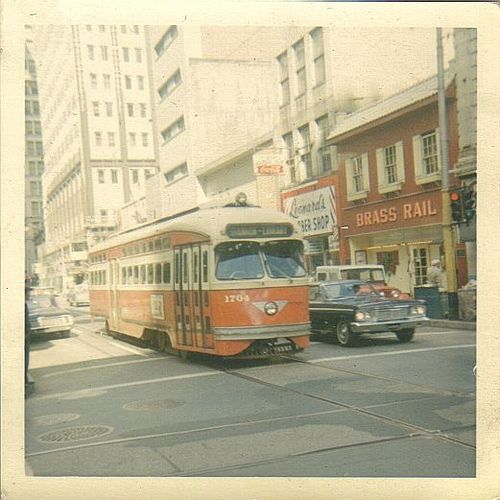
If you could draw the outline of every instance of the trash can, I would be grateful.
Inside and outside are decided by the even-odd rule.
[[[426,302],[427,310],[427,317],[434,319],[443,319],[442,297],[437,286],[429,285],[423,285],[419,286],[414,286],[414,295],[415,299],[419,300],[423,300]]]

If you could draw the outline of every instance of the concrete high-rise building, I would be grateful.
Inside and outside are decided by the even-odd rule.
[[[32,276],[36,273],[34,266],[37,260],[37,246],[43,241],[43,214],[42,191],[43,153],[38,86],[35,62],[32,55],[32,46],[31,27],[27,26],[26,30],[25,63],[25,271],[27,276]]]
[[[153,131],[153,113],[151,102],[150,54],[146,49],[146,34],[142,26],[76,25],[52,25],[34,27],[34,47],[39,75],[40,99],[45,158],[45,171],[43,177],[43,193],[45,204],[46,241],[44,251],[44,261],[51,284],[63,290],[75,277],[85,273],[88,246],[104,238],[119,226],[117,214],[123,205],[144,197],[145,180],[156,173],[158,167],[156,137]]]

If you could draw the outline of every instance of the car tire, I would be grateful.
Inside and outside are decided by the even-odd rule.
[[[357,343],[358,338],[351,330],[350,326],[348,322],[339,322],[336,327],[336,338],[339,344],[344,347],[352,346]]]
[[[415,329],[406,329],[396,332],[397,337],[400,342],[405,343],[411,341],[415,333]]]

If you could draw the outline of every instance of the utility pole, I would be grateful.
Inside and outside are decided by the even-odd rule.
[[[442,223],[443,243],[445,258],[445,263],[447,282],[448,308],[448,319],[458,319],[458,302],[456,265],[454,232],[452,227],[451,214],[451,209],[449,195],[449,156],[447,113],[444,74],[443,52],[442,39],[442,32],[441,28],[436,28],[437,50],[438,101],[440,140],[441,168],[442,212]]]

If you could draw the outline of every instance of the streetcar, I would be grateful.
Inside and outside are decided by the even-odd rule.
[[[180,215],[161,219],[115,235],[93,247],[89,253],[89,278],[90,312],[92,316],[104,318],[106,332],[113,337],[133,339],[162,351],[175,352],[185,359],[189,351],[223,357],[258,358],[285,353],[298,353],[309,346],[310,326],[308,308],[308,279],[303,260],[303,242],[301,234],[291,218],[284,213],[247,204],[245,195],[240,192],[235,201],[222,206],[201,207]]]

